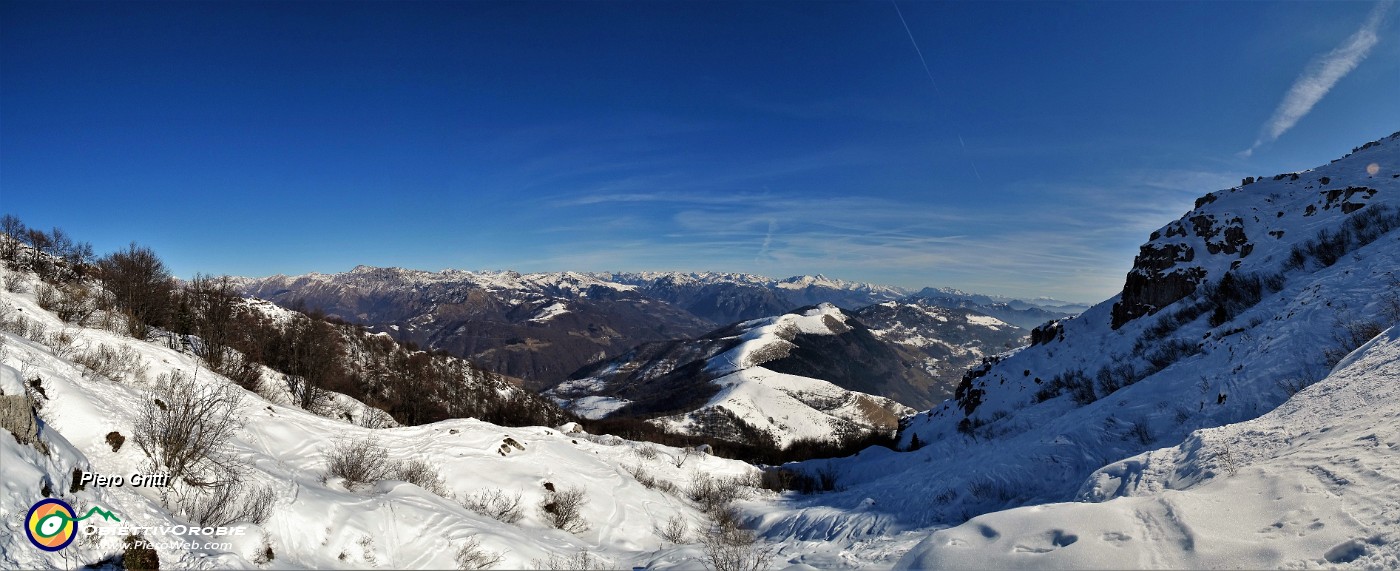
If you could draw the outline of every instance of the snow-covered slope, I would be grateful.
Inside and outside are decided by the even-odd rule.
[[[781,447],[799,438],[828,440],[873,430],[886,431],[896,428],[899,417],[913,410],[892,400],[858,391],[855,385],[871,375],[856,365],[869,358],[859,341],[878,344],[872,335],[835,305],[825,304],[806,310],[735,324],[694,340],[646,345],[622,357],[590,366],[546,393],[575,412],[597,418],[615,414],[658,416],[651,421],[679,433],[712,435],[729,440],[743,441],[757,434],[767,434]],[[846,348],[842,351],[809,350],[808,345],[825,347],[829,344]],[[896,356],[886,348],[882,361]],[[827,380],[817,378],[817,372],[831,373]],[[804,376],[796,371],[818,371]]]
[[[1400,567],[1400,381],[1400,327],[1393,327],[1358,350],[1324,380],[1305,389],[1273,411],[1254,420],[1196,432],[1179,445],[1141,454],[1096,470],[1078,494],[1078,502],[1025,507],[980,516],[954,528],[932,533],[896,566],[903,569],[984,568],[1244,568],[1249,569],[1334,567],[1389,569]]]
[[[1033,345],[991,359],[965,376],[954,399],[907,421],[900,446],[922,448],[897,455],[873,450],[849,459],[811,462],[808,466],[839,471],[846,490],[795,503],[792,512],[770,515],[771,533],[803,536],[832,526],[881,533],[933,525],[957,524],[979,514],[1012,507],[1073,500],[1085,480],[1099,468],[1148,450],[1181,442],[1194,431],[1257,418],[1282,404],[1292,393],[1322,378],[1342,355],[1400,318],[1400,216],[1400,137],[1392,136],[1323,167],[1212,193],[1178,221],[1166,225],[1143,247],[1122,293],[1076,316],[1033,331]],[[834,522],[810,514],[833,508],[849,512]],[[877,507],[856,512],[867,500]]]
[[[163,503],[159,488],[72,486],[75,469],[125,477],[147,471],[148,459],[134,442],[135,422],[157,378],[180,370],[204,387],[230,387],[240,397],[240,422],[227,448],[254,485],[272,489],[271,516],[261,525],[242,522],[247,534],[238,537],[176,536],[147,531],[146,539],[156,542],[161,565],[168,568],[457,568],[456,551],[472,539],[484,550],[503,556],[498,568],[539,568],[588,550],[611,567],[646,566],[668,568],[700,557],[699,547],[666,543],[658,533],[671,517],[678,517],[696,531],[706,519],[682,494],[644,487],[630,472],[634,466],[683,488],[698,472],[718,476],[752,474],[752,466],[705,455],[690,458],[682,469],[665,460],[667,456],[682,457],[681,451],[658,445],[656,454],[638,454],[638,445],[613,437],[597,437],[542,427],[508,428],[466,418],[413,427],[370,429],[266,400],[203,368],[197,358],[161,344],[139,341],[100,329],[66,324],[36,304],[32,293],[0,292],[0,316],[9,322],[25,318],[25,335],[0,331],[0,399],[32,397],[38,413],[38,444],[21,443],[22,434],[0,429],[0,527],[0,568],[67,568],[100,561],[121,553],[119,539],[79,539],[62,551],[49,553],[31,546],[22,527],[30,506],[47,495],[64,498],[82,513],[94,505],[115,513],[122,523],[98,522],[98,526],[183,526],[191,523]],[[326,478],[327,454],[338,441],[374,437],[394,462],[418,459],[440,472],[448,499],[406,482],[393,480],[351,489],[339,477]],[[582,489],[587,499],[581,510],[590,529],[574,534],[551,528],[536,508],[548,487]],[[508,525],[466,509],[455,500],[480,491],[494,489],[521,496],[522,520]],[[116,379],[91,373],[74,359],[101,346],[136,354],[142,367]],[[178,548],[161,545],[171,541],[232,542],[231,548]],[[114,450],[110,432],[124,436],[125,444]],[[275,559],[258,562],[269,545]],[[54,341],[60,332],[71,341]],[[31,277],[25,290],[37,285]]]

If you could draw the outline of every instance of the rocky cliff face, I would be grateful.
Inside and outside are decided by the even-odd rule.
[[[1114,330],[1135,319],[1153,313],[1195,293],[1201,285],[1243,267],[1245,261],[1262,246],[1270,258],[1280,244],[1288,244],[1301,237],[1310,238],[1370,204],[1380,191],[1372,186],[1389,181],[1367,173],[1370,164],[1382,169],[1380,163],[1360,164],[1351,154],[1339,160],[1357,164],[1366,181],[1346,175],[1331,175],[1332,169],[1274,175],[1271,180],[1248,178],[1239,186],[1207,194],[1196,200],[1194,211],[1152,233],[1149,242],[1143,244],[1125,281],[1123,292],[1111,311]],[[1357,153],[1372,154],[1374,146],[1357,149]],[[1394,143],[1395,134],[1383,141]]]

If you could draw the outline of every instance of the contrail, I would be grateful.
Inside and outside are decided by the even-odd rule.
[[[763,241],[759,252],[754,261],[760,261],[769,256],[769,253],[772,242],[773,234],[778,230],[777,219],[770,218],[768,221],[768,229]]]
[[[1374,7],[1361,27],[1340,46],[1314,60],[1292,85],[1271,117],[1261,129],[1261,133],[1252,146],[1240,154],[1246,157],[1262,145],[1274,141],[1291,128],[1303,117],[1334,87],[1337,82],[1356,68],[1369,54],[1372,49],[1379,41],[1378,30],[1393,1],[1383,0]]]
[[[928,64],[904,17],[895,0],[890,0],[893,6],[909,39],[917,54],[924,70],[934,89],[935,95],[941,96],[941,92]],[[984,182],[974,161],[970,158],[968,159],[973,171],[980,183]],[[955,125],[955,131],[961,146],[966,155],[966,143]]]
[[[895,0],[891,1],[907,34],[923,66],[930,81],[933,85],[935,92],[939,92],[937,83],[932,74],[927,62],[912,33]]]

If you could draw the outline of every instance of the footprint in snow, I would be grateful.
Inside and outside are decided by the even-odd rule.
[[[1031,545],[1019,543],[1015,545],[1013,551],[1024,553],[1047,553],[1070,545],[1078,541],[1077,535],[1067,533],[1062,530],[1054,529],[1035,536],[1028,541]]]

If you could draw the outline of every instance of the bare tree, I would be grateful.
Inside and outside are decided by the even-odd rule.
[[[239,297],[228,276],[212,277],[197,273],[181,293],[190,314],[190,332],[199,336],[202,342],[196,352],[215,370],[221,372],[229,345],[235,330]]]
[[[288,387],[299,406],[307,411],[322,412],[330,397],[328,390],[338,381],[341,374],[340,363],[343,352],[341,339],[332,324],[316,319],[298,318],[288,324],[285,333],[285,356]]]
[[[0,219],[0,233],[5,234],[0,239],[0,260],[13,264],[18,262],[18,255],[22,241],[26,235],[28,230],[24,223],[16,216],[9,214],[4,214]]]
[[[51,247],[51,241],[46,233],[40,229],[31,228],[26,231],[26,240],[32,248],[29,265],[32,270],[39,274],[41,278],[46,278],[48,274],[45,255]]]
[[[144,338],[152,327],[165,327],[174,286],[170,273],[164,264],[152,250],[132,243],[127,250],[113,253],[101,259],[98,264],[101,276],[108,290],[112,292],[116,306],[128,315],[128,332],[137,338]]]

